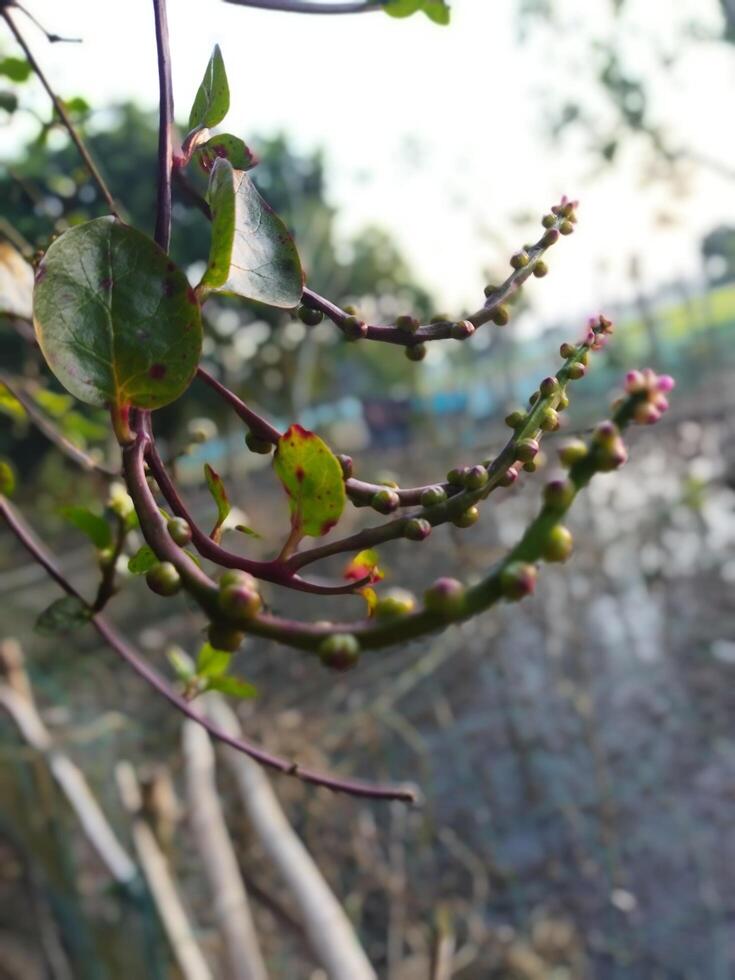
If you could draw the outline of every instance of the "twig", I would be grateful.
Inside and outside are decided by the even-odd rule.
[[[55,747],[53,738],[46,728],[35,706],[29,681],[23,666],[22,653],[19,646],[9,639],[0,645],[0,662],[8,679],[8,683],[0,683],[0,704],[10,715],[26,742],[44,758],[51,772],[78,818],[82,828],[94,849],[115,880],[128,888],[139,877],[136,866],[119,841],[96,800],[83,774],[71,759]]]
[[[211,897],[213,919],[222,936],[228,965],[227,976],[233,980],[266,980],[267,974],[259,945],[246,890],[223,814],[216,785],[214,752],[206,732],[191,720],[183,725],[183,751],[186,775],[188,805],[202,868],[207,878]]]
[[[298,764],[274,755],[242,738],[234,738],[214,725],[171,689],[167,683],[117,632],[102,615],[95,614],[77,590],[67,580],[52,558],[37,540],[6,498],[0,496],[0,515],[21,544],[60,586],[66,594],[77,598],[91,614],[90,622],[105,641],[137,674],[186,717],[200,724],[214,738],[247,755],[262,765],[312,784],[350,795],[374,799],[392,799],[414,802],[417,795],[412,788],[381,785],[346,779],[303,768]]]
[[[142,800],[138,780],[132,765],[128,762],[122,761],[116,765],[115,774],[121,799],[132,820],[132,836],[141,866],[179,968],[185,980],[215,980],[197,942],[193,928],[190,922],[164,855],[160,848],[152,830],[141,815]]]
[[[295,13],[316,14],[345,14],[364,13],[379,10],[384,6],[384,0],[343,0],[343,2],[329,2],[329,0],[224,0],[228,3],[263,10]]]
[[[159,103],[158,170],[158,190],[155,231],[154,236],[157,243],[164,251],[168,251],[170,242],[172,205],[173,119],[173,97],[166,0],[153,0],[157,53],[160,98]]]
[[[225,760],[235,781],[243,807],[253,828],[273,867],[282,878],[297,908],[314,953],[331,980],[374,980],[376,975],[356,937],[352,926],[341,905],[325,881],[319,869],[286,818],[265,774],[241,755],[225,749]],[[238,738],[240,726],[235,713],[220,696],[209,694],[206,698],[205,710],[221,729]]]
[[[98,168],[76,129],[62,101],[55,93],[24,38],[17,27],[7,6],[0,4],[0,14],[6,22],[17,42],[22,49],[31,67],[49,96],[62,122],[85,164],[90,174],[100,190],[112,214],[120,218],[118,207]]]

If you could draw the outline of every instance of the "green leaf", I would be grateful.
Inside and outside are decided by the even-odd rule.
[[[143,545],[128,561],[128,571],[134,575],[141,575],[147,573],[159,560],[151,548],[147,545]]]
[[[215,161],[211,175],[208,195],[212,213],[212,237],[208,267],[202,280],[202,286],[226,291],[279,308],[293,308],[299,303],[303,290],[304,276],[296,247],[284,223],[265,202],[246,173],[233,169],[229,161],[222,158]]]
[[[96,547],[101,550],[110,547],[112,543],[112,532],[106,521],[100,516],[83,507],[76,506],[62,508],[61,513],[63,518],[87,536]]]
[[[182,650],[177,647],[172,647],[165,653],[178,680],[184,683],[190,682],[195,675],[191,662],[188,657]]]
[[[92,612],[81,599],[73,596],[66,596],[55,601],[39,615],[35,625],[36,632],[43,635],[63,635],[73,632],[89,622],[92,616]]]
[[[9,114],[13,113],[17,110],[19,102],[18,98],[15,93],[4,91],[0,91],[0,108]]]
[[[207,685],[208,689],[243,699],[250,699],[257,696],[257,688],[252,684],[232,675],[226,675],[218,677],[210,678]]]
[[[386,13],[397,18],[402,18],[410,16],[417,12],[422,11],[435,23],[445,26],[450,23],[450,9],[445,0],[387,0],[384,7]]]
[[[253,529],[247,526],[242,524],[238,524],[232,529],[257,539],[262,540],[262,535]]]
[[[157,408],[174,401],[186,390],[196,371],[201,349],[202,327],[198,301],[184,274],[150,238],[110,217],[102,217],[69,229],[51,245],[36,272],[33,311],[37,338],[51,370],[68,391],[83,402],[98,406]]]
[[[196,672],[198,676],[206,678],[215,678],[225,674],[232,658],[232,654],[230,652],[219,650],[213,647],[209,643],[205,643],[200,650],[198,656],[196,666]]]
[[[10,463],[4,460],[0,460],[0,495],[11,496],[15,490],[16,484],[16,480],[14,471]]]
[[[196,148],[197,158],[203,170],[207,173],[211,172],[216,160],[222,158],[228,160],[234,169],[244,171],[252,169],[258,163],[258,159],[241,139],[229,134],[222,134],[213,137]]]
[[[32,75],[32,70],[31,66],[27,60],[14,57],[6,57],[0,60],[0,75],[4,76],[17,83],[21,83],[27,80]]]
[[[219,46],[215,45],[204,75],[202,82],[196,94],[189,118],[189,129],[210,128],[219,124],[224,118],[228,111],[230,102],[229,87],[224,64]]]
[[[346,496],[342,471],[339,461],[329,448],[319,437],[297,425],[292,425],[279,440],[274,459],[274,469],[288,495],[292,528],[297,534],[317,537],[327,534],[337,523],[345,506]]]
[[[220,476],[209,464],[204,464],[204,471],[206,482],[209,490],[216,504],[218,515],[217,521],[211,533],[210,537],[216,542],[220,540],[222,526],[230,512],[231,508],[223,482]]]
[[[33,269],[16,248],[6,241],[0,241],[0,313],[30,319],[32,312],[33,280]]]
[[[39,388],[35,394],[35,400],[39,406],[43,408],[46,412],[56,419],[61,419],[65,417],[74,403],[72,398],[68,395]]]

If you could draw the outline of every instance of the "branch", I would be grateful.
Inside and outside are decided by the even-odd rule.
[[[119,471],[99,463],[64,436],[55,425],[40,412],[34,401],[20,388],[4,372],[0,371],[0,382],[23,407],[33,425],[66,456],[86,471],[93,471],[109,478],[119,476]]]
[[[328,2],[328,0],[225,0],[225,2],[241,6],[271,11],[311,14],[344,14],[365,13],[380,10],[385,4],[385,0],[343,0],[343,2]]]
[[[416,798],[413,788],[385,786],[341,778],[303,768],[299,764],[274,755],[244,739],[232,737],[202,716],[182,697],[172,690],[164,679],[143,660],[140,656],[102,615],[94,613],[91,607],[67,579],[6,498],[0,496],[0,515],[23,547],[46,571],[65,593],[78,599],[90,613],[90,622],[104,640],[122,660],[126,662],[144,681],[186,717],[199,724],[215,739],[246,755],[263,765],[306,782],[350,795],[372,799],[391,799],[414,802]],[[209,581],[204,574],[199,573],[205,581]]]
[[[156,219],[154,238],[157,243],[164,251],[168,251],[170,242],[172,205],[173,121],[173,98],[166,0],[153,0],[157,53],[159,85],[158,189]]]
[[[105,200],[111,214],[119,218],[120,214],[114,199],[92,157],[83,142],[62,101],[55,93],[37,61],[30,50],[27,43],[14,22],[7,5],[0,4],[0,14],[6,22],[34,72],[49,96],[59,117],[83,160],[91,176],[97,185]]]

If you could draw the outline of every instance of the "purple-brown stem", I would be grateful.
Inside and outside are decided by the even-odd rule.
[[[317,14],[345,14],[364,13],[379,10],[384,6],[383,0],[343,0],[343,2],[323,2],[323,0],[225,0],[225,2],[255,9],[294,13]]]
[[[153,0],[159,81],[159,126],[158,149],[158,189],[156,218],[154,239],[165,252],[169,249],[171,230],[172,198],[173,128],[173,97],[166,0]]]

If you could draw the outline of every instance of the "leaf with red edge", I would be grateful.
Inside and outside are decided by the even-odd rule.
[[[258,159],[241,139],[230,134],[219,134],[200,144],[196,150],[196,157],[201,167],[205,173],[210,173],[217,159],[223,158],[229,161],[234,170],[248,171],[257,165]]]
[[[376,583],[383,580],[385,576],[383,572],[378,566],[379,558],[377,552],[372,549],[367,549],[360,552],[351,560],[344,573],[344,577],[351,581],[359,581],[369,577],[370,583]]]
[[[346,502],[343,473],[340,463],[329,447],[316,435],[298,425],[293,425],[279,439],[273,463],[274,469],[288,496],[292,529],[297,540],[305,535],[319,537],[328,533],[339,521]]]
[[[205,464],[204,469],[205,477],[209,491],[213,498],[217,507],[218,516],[217,521],[210,535],[212,540],[218,543],[221,537],[222,527],[231,510],[231,506],[222,480],[220,476],[209,464]]]

